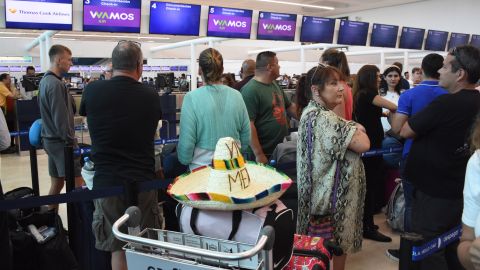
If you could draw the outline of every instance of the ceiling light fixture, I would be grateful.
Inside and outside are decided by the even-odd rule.
[[[330,10],[335,10],[335,8],[333,7],[327,6],[323,6],[306,4],[290,2],[285,1],[271,0],[258,0],[256,1],[264,2],[280,4],[290,5],[304,7],[321,9]]]

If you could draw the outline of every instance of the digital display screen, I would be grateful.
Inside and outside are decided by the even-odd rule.
[[[470,44],[478,48],[480,48],[480,35],[472,35],[472,38]]]
[[[296,22],[297,14],[289,14],[266,12],[260,11],[259,16],[257,34],[257,39],[271,40],[294,41],[295,35],[296,26]]]
[[[425,46],[424,50],[439,51],[445,51],[446,46],[448,37],[448,32],[444,31],[428,30],[427,35]]]
[[[338,44],[353,45],[364,46],[366,45],[367,37],[368,33],[369,23],[365,22],[350,21],[342,19],[340,23],[339,33],[337,42]]]
[[[382,24],[378,24],[374,23],[373,25],[371,37],[370,46],[382,47],[395,48],[397,43],[397,39],[399,27],[400,26]]]
[[[6,28],[36,29],[55,30],[72,30],[72,0],[5,0]]]
[[[223,37],[232,38],[242,38],[249,39],[250,37],[252,21],[252,10],[248,10],[213,6],[209,7],[208,15],[207,36]]]
[[[403,27],[402,29],[402,33],[401,35],[399,48],[408,49],[414,49],[421,50],[422,48],[424,38],[425,30],[425,29],[416,28],[408,27]]]
[[[308,16],[303,16],[301,29],[300,42],[306,42],[329,43],[333,43],[333,39],[335,26],[335,19],[329,18],[324,18]]]
[[[84,5],[83,8],[83,31],[115,32],[138,33],[140,32],[141,13],[141,0],[83,0]]]
[[[469,34],[457,33],[451,33],[451,34],[448,47],[449,51],[452,48],[459,46],[468,44],[470,37],[470,35]]]
[[[199,27],[201,7],[200,5],[195,5],[178,3],[174,3],[151,1],[150,6],[150,23],[149,32],[152,34],[185,35],[198,36],[199,34]]]

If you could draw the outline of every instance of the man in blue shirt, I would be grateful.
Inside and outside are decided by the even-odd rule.
[[[446,90],[438,85],[439,75],[438,70],[442,67],[444,58],[440,55],[432,52],[423,58],[421,67],[423,71],[424,80],[412,88],[402,93],[398,103],[398,108],[392,120],[392,131],[397,134],[399,134],[402,127],[407,120],[412,116],[423,109],[435,99],[439,96],[448,93]],[[413,139],[407,139],[404,144],[402,156],[401,167],[402,182],[404,191],[405,201],[405,206],[404,227],[405,231],[410,231],[411,227],[411,219],[412,187],[411,183],[406,178],[403,172],[404,166],[413,141]],[[398,260],[398,250],[387,249],[387,254],[394,259]]]

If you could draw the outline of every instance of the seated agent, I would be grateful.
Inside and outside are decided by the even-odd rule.
[[[151,180],[155,178],[154,137],[158,122],[161,118],[160,98],[154,90],[138,82],[142,75],[143,63],[143,55],[139,44],[132,41],[120,41],[112,53],[112,61],[113,75],[110,80],[100,80],[92,82],[85,88],[81,103],[80,114],[87,117],[92,144],[91,159],[95,165],[95,174],[93,180],[93,190],[124,185],[126,186],[133,181],[140,181]],[[123,196],[98,199],[94,200],[95,209],[92,226],[96,241],[96,249],[112,252],[112,269],[117,270],[127,269],[125,253],[122,249],[124,243],[116,239],[112,233],[112,225],[124,212],[131,202]],[[163,221],[158,203],[157,189],[138,194],[138,206],[142,212],[141,228],[161,228]]]
[[[249,114],[251,131],[251,137],[250,148],[246,151],[251,159],[251,155],[255,155],[256,161],[265,164],[267,163],[276,146],[283,141],[284,137],[288,134],[287,115],[287,111],[296,118],[296,107],[295,103],[290,102],[275,80],[279,77],[280,69],[276,53],[269,51],[258,53],[256,60],[256,66],[255,75],[241,90],[242,95]]]

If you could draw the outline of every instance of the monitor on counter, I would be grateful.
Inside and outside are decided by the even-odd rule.
[[[331,18],[326,18],[307,16],[303,16],[301,29],[300,42],[330,43],[333,43],[333,39],[335,27],[335,19]]]
[[[427,35],[425,46],[424,50],[439,51],[445,51],[446,46],[448,37],[448,32],[444,31],[428,30]]]
[[[371,37],[370,46],[381,47],[394,48],[396,47],[398,34],[399,26],[394,25],[380,24],[374,23],[372,28],[372,32]]]
[[[240,38],[249,39],[250,37],[252,21],[252,10],[232,8],[213,6],[209,6],[208,15],[207,36],[221,37],[232,38]]]
[[[476,35],[474,34],[471,39],[470,44],[478,48],[480,48],[480,35]]]
[[[266,12],[260,11],[259,14],[257,33],[257,39],[268,40],[294,41],[295,35],[297,14],[288,14],[280,13]]]
[[[140,33],[141,11],[141,0],[123,0],[119,1],[105,0],[83,0],[83,31],[117,32],[134,33]]]
[[[200,20],[201,6],[197,5],[180,3],[174,3],[155,1],[150,1],[150,14],[149,33],[154,34],[182,35],[199,36],[199,24]]]
[[[450,49],[458,46],[465,45],[469,43],[470,36],[469,34],[459,33],[451,33],[450,39],[448,44],[448,48],[450,51]]]
[[[368,33],[369,23],[365,22],[352,21],[341,19],[340,24],[339,33],[337,42],[338,44],[351,45],[364,46],[366,45],[367,37]]]
[[[34,29],[55,30],[65,30],[72,31],[72,0],[5,0],[5,24],[6,28]]]
[[[410,27],[403,27],[401,36],[400,41],[399,48],[406,49],[413,49],[420,50],[422,49],[423,41],[424,41],[425,29],[416,28]]]

